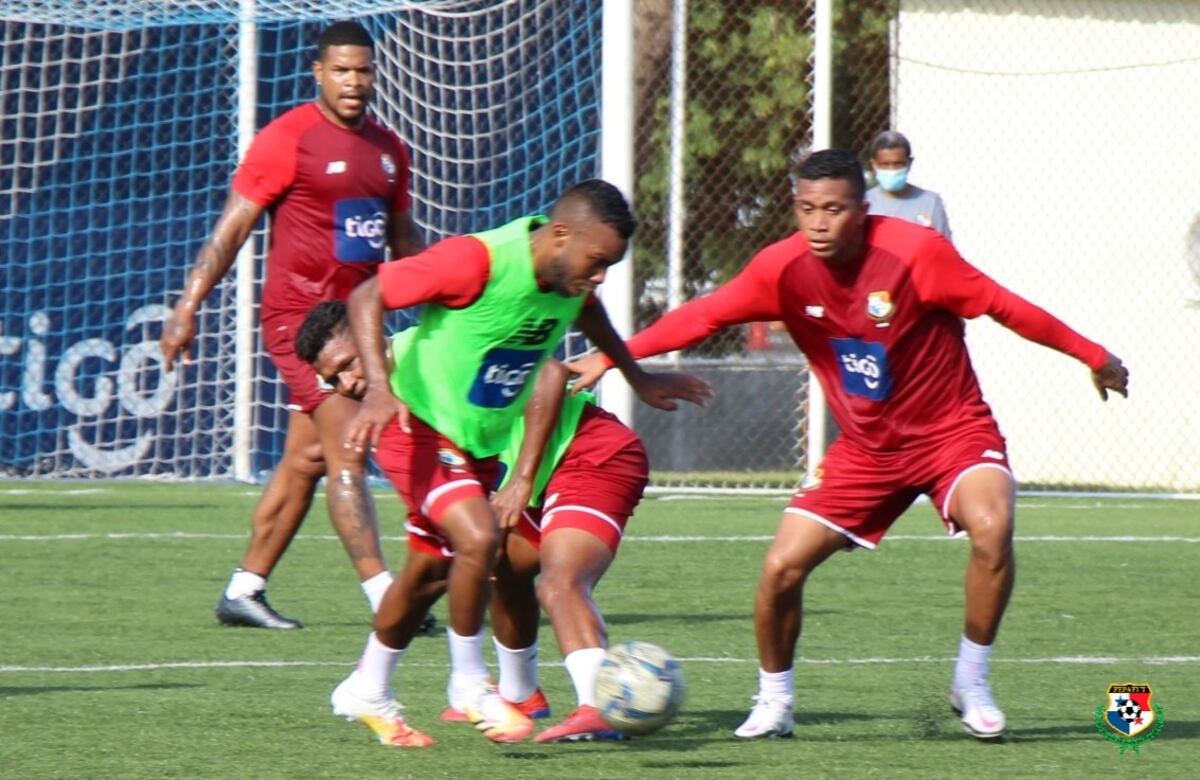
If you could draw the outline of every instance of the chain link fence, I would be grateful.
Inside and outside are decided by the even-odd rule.
[[[1200,151],[1190,139],[1188,118],[1200,115],[1200,93],[1186,86],[1200,80],[1200,4],[1178,0],[1086,0],[1049,4],[1035,0],[841,0],[834,2],[832,144],[858,152],[866,164],[871,139],[887,128],[905,132],[915,148],[912,180],[943,195],[957,247],[971,263],[1123,357],[1133,371],[1133,398],[1100,405],[1085,369],[1071,359],[1022,339],[986,318],[968,324],[969,346],[985,392],[1009,440],[1013,465],[1026,488],[1200,491],[1200,423],[1194,399],[1200,380],[1200,333]],[[682,17],[673,0],[639,0],[637,38],[637,204],[642,219],[635,250],[639,328],[651,323],[670,303],[703,294],[733,276],[756,250],[791,233],[787,170],[812,144],[814,2],[755,0],[687,0],[685,66],[673,68],[672,30]],[[806,470],[807,367],[784,331],[761,325],[733,329],[673,359],[675,364],[711,380],[719,394],[715,407],[667,414],[636,406],[635,427],[647,442],[658,486],[791,488]],[[683,111],[673,148],[672,85],[684,74]],[[681,197],[672,198],[672,174],[681,168]]]
[[[811,147],[815,3],[792,0],[687,0],[684,49],[671,47],[681,5],[673,0],[640,0],[637,5],[636,54],[636,200],[642,221],[635,244],[636,323],[642,328],[667,309],[674,292],[682,301],[707,293],[736,274],[755,251],[793,232],[788,172]],[[666,413],[635,405],[635,425],[650,453],[656,486],[790,489],[809,467],[804,446],[808,427],[808,364],[781,327],[764,323],[731,329],[664,363],[677,365],[712,382],[718,399],[708,409]],[[836,66],[833,138],[837,144],[859,149],[889,121],[888,38],[896,3],[889,0],[836,4],[834,55]],[[680,121],[674,113],[672,88],[682,73],[685,90]],[[672,202],[672,175],[682,166],[681,197]],[[682,145],[672,146],[672,123],[681,131]]]

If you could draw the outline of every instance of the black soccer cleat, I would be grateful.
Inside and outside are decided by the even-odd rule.
[[[222,625],[275,629],[298,629],[304,627],[300,621],[284,617],[274,610],[266,601],[265,590],[258,590],[246,595],[232,599],[222,596],[215,609],[216,616]]]
[[[418,635],[435,635],[437,622],[435,616],[429,612],[423,620],[418,629]]]

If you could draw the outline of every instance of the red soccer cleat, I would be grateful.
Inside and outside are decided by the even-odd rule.
[[[562,722],[543,731],[535,737],[535,742],[540,743],[609,740],[625,740],[626,736],[615,730],[604,721],[596,707],[589,705],[581,705]]]

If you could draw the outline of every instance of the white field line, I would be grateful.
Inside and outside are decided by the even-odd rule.
[[[200,669],[337,667],[348,669],[354,666],[354,660],[330,661],[186,661],[130,664],[68,666],[36,666],[0,665],[0,674],[31,673],[101,673]],[[1017,658],[993,657],[990,662],[1000,664],[1043,665],[1110,665],[1131,664],[1165,666],[1200,663],[1200,655],[1120,657],[1112,656],[1072,656]],[[952,664],[956,659],[952,657],[917,656],[905,658],[873,657],[836,659],[797,658],[795,663],[803,665],[887,665]],[[723,657],[686,657],[678,659],[685,664],[756,664],[758,659]],[[405,667],[448,668],[448,664],[406,663]],[[546,663],[545,666],[561,666],[561,663]]]
[[[246,540],[246,534],[195,533],[191,532],[111,532],[105,533],[37,534],[0,534],[0,542],[35,542],[113,540]],[[1177,536],[1085,535],[1041,535],[1025,536],[1013,536],[1016,542],[1095,542],[1118,543],[1200,543],[1200,537]],[[672,535],[628,535],[622,540],[627,543],[761,542],[773,539],[771,535],[682,536]],[[944,534],[918,535],[897,534],[884,537],[884,542],[932,542],[963,541],[963,537],[952,537]],[[340,541],[335,535],[297,535],[296,540],[330,542]],[[385,541],[406,541],[406,536],[383,536]]]

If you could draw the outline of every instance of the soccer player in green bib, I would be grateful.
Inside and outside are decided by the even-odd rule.
[[[613,562],[626,526],[648,482],[649,466],[644,447],[635,433],[597,405],[592,394],[566,394],[568,370],[552,359],[542,367],[523,417],[516,420],[500,458],[503,475],[500,487],[490,499],[502,530],[501,552],[495,570],[491,614],[498,668],[498,693],[531,719],[550,717],[550,706],[537,681],[539,601],[549,617],[576,693],[577,707],[563,721],[537,734],[538,743],[622,738],[604,722],[595,704],[594,687],[607,645],[606,626],[591,593]],[[339,394],[360,401],[366,386],[343,302],[326,301],[311,311],[297,337],[297,352]],[[416,548],[409,555],[410,565],[423,569],[422,582],[443,581],[453,557],[449,550],[427,551],[422,537],[415,536]],[[391,337],[391,359],[406,352],[414,331],[410,329]],[[451,705],[442,715],[443,721],[464,721],[467,717]]]
[[[488,488],[495,483],[498,453],[506,446],[513,423],[521,415],[535,383],[531,381],[572,323],[622,371],[639,397],[656,408],[675,409],[674,398],[702,403],[711,391],[703,381],[682,374],[650,374],[638,368],[592,293],[610,267],[622,258],[635,225],[624,196],[608,182],[589,180],[573,186],[556,201],[548,216],[523,217],[491,231],[443,240],[418,255],[381,266],[379,274],[357,288],[348,301],[350,322],[365,383],[362,405],[348,429],[347,447],[374,447],[376,460],[407,504],[410,550],[420,555],[454,555],[445,586],[449,596],[449,638],[452,669],[449,691],[450,703],[493,742],[521,741],[533,731],[530,719],[498,694],[482,660],[482,626],[500,534],[497,519],[488,501]],[[358,667],[332,694],[334,713],[370,726],[384,743],[406,747],[427,746],[433,739],[407,725],[388,689],[397,663],[442,589],[422,577],[426,569],[407,563],[383,598]],[[406,350],[389,373],[385,356],[384,310],[425,305]]]

